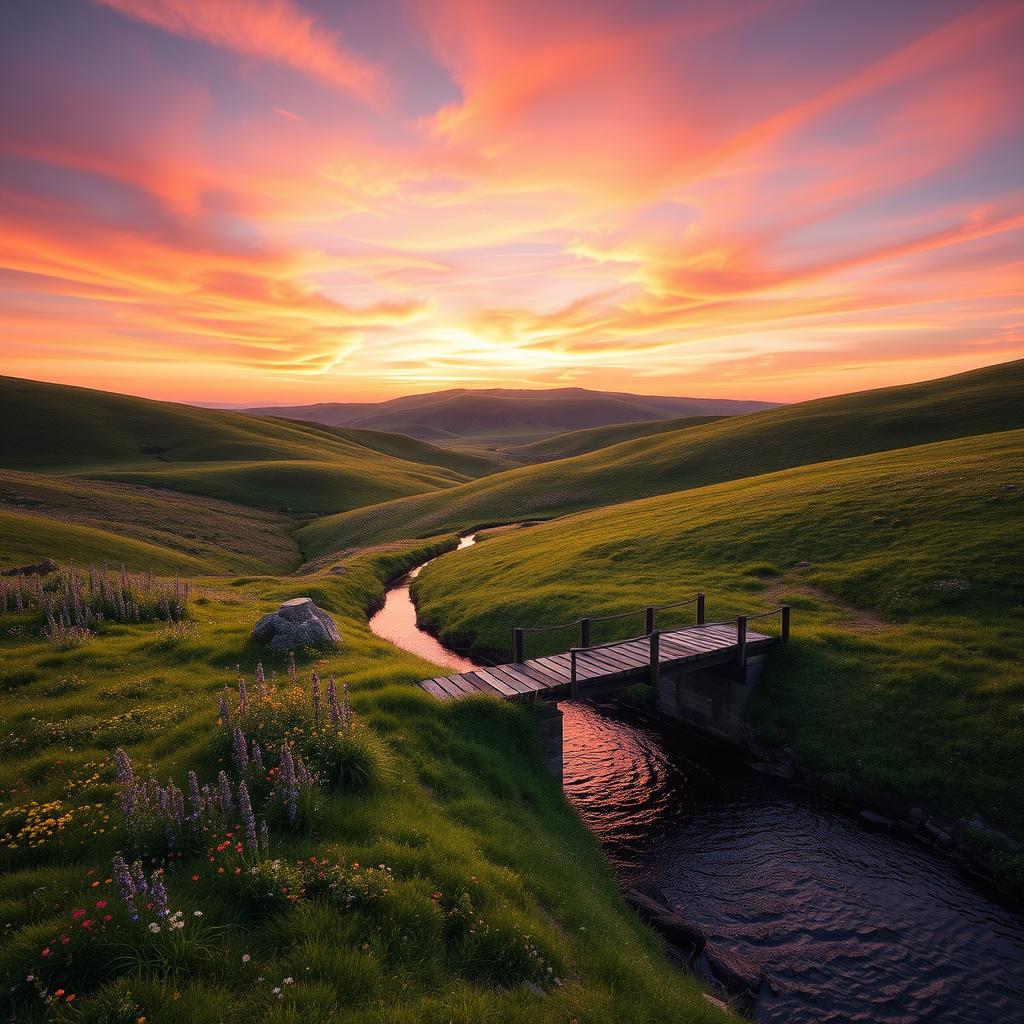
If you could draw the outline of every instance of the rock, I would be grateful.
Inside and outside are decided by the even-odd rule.
[[[12,568],[0,571],[0,575],[10,576],[25,575],[45,575],[55,571],[59,568],[56,563],[49,559],[44,559],[36,564]]]
[[[752,998],[756,996],[761,986],[764,976],[760,967],[750,959],[739,954],[709,942],[704,948],[704,955],[712,973],[728,992]]]
[[[706,992],[702,993],[704,1000],[717,1009],[718,1009],[724,1013],[732,1013],[727,1003],[720,999]]]
[[[332,567],[329,571],[332,574],[340,575],[345,574],[350,570],[344,565],[340,564]]]
[[[891,818],[866,809],[859,812],[859,817],[861,821],[868,825],[880,828],[891,828],[895,825],[895,821]]]
[[[704,948],[706,940],[701,929],[670,909],[667,905],[648,895],[633,889],[628,889],[623,894],[626,901],[638,914],[643,921],[654,928],[670,942],[686,950],[686,958],[697,956]]]
[[[535,982],[531,980],[524,981],[524,987],[533,995],[537,997],[542,997],[546,994],[543,988]]]
[[[807,568],[811,566],[810,562],[806,560],[802,560],[795,563],[795,568]]]
[[[333,620],[308,597],[301,597],[284,602],[277,611],[261,618],[254,627],[252,637],[255,641],[267,644],[271,650],[279,652],[294,652],[309,647],[323,647],[341,644],[341,637]]]

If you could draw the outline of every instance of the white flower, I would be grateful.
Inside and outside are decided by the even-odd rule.
[[[159,924],[156,922],[151,922],[148,926],[150,932],[155,933],[159,933],[161,929]]]
[[[284,978],[283,985],[290,985],[294,984],[294,980],[291,976]]]
[[[282,991],[280,986],[275,986],[272,991],[274,995],[279,995]]]
[[[203,912],[200,910],[196,910],[193,912],[193,916],[198,918],[199,917],[203,916]]]
[[[247,963],[251,961],[251,956],[247,953],[242,955],[241,959],[243,963]]]

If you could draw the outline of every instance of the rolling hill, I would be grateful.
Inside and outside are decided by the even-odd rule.
[[[645,437],[558,462],[517,468],[438,493],[416,496],[321,519],[302,528],[297,535],[307,554],[318,554],[336,548],[405,536],[426,536],[483,524],[562,515],[580,510],[809,464],[961,436],[1024,427],[1024,359],[932,381],[821,399]]]
[[[85,389],[0,377],[0,467],[135,483],[177,490],[266,509],[311,512],[339,511],[404,495],[452,486],[494,469],[493,461],[446,451],[412,439],[352,429],[337,431],[326,427],[129,397]]]
[[[422,395],[408,396],[380,403],[327,403],[316,405],[253,409],[249,412],[337,426],[351,426],[397,432],[441,444],[471,444],[498,447],[525,444],[551,435],[585,428],[680,417],[736,415],[772,407],[772,403],[715,399],[662,397],[591,391],[580,387],[545,390],[477,390],[457,389]]]
[[[709,618],[719,619],[790,603],[796,643],[775,657],[757,696],[753,719],[770,735],[789,738],[800,756],[835,791],[892,793],[965,819],[978,816],[1024,836],[1024,722],[1019,651],[1024,593],[1019,561],[1024,522],[1024,429],[946,441],[798,468],[644,499],[500,534],[465,552],[430,565],[414,584],[420,616],[451,640],[474,641],[481,650],[507,653],[510,628],[615,613],[707,593]],[[571,642],[571,635],[546,634],[531,638],[528,657]],[[642,631],[642,619],[624,620],[624,636]],[[602,629],[592,636],[595,643],[612,637]]]
[[[645,421],[589,428],[554,435],[529,444],[507,449],[505,454],[521,463],[528,464],[568,458],[609,447],[626,441],[701,425],[723,418],[718,416],[700,416],[683,418]]]

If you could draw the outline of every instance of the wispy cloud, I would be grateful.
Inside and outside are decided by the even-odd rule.
[[[384,84],[377,69],[343,47],[337,34],[318,24],[315,18],[290,0],[93,0],[123,14],[177,35],[194,38],[238,54],[267,60],[305,73],[365,100],[380,100]]]

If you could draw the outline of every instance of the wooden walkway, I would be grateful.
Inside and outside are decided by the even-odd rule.
[[[427,692],[444,701],[482,692],[510,700],[575,698],[644,681],[656,682],[662,671],[684,666],[690,671],[732,664],[743,670],[750,655],[761,653],[789,637],[789,607],[785,607],[759,615],[656,631],[645,635],[598,645],[576,647],[562,653],[522,661],[522,630],[516,630],[515,650],[521,659],[507,664],[477,668],[469,672],[436,677],[418,684]],[[771,617],[781,615],[781,635],[750,631],[747,620]],[[582,637],[589,637],[589,619],[580,620]],[[698,604],[703,619],[703,600]],[[649,608],[647,622],[653,623]]]

